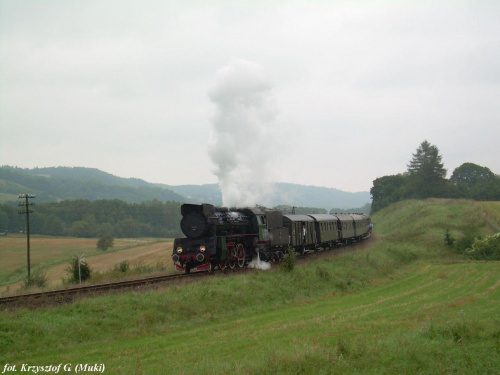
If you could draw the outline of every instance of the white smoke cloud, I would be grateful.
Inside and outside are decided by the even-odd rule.
[[[218,71],[215,78],[215,83],[209,94],[210,99],[216,104],[217,111],[213,121],[213,130],[208,150],[215,167],[214,173],[218,178],[223,197],[223,205],[228,206],[253,206],[257,204],[266,204],[271,193],[270,176],[271,165],[278,155],[274,127],[277,110],[272,93],[272,86],[270,78],[262,66],[257,63],[234,58],[227,65]]]
[[[271,269],[271,264],[268,262],[260,260],[260,255],[258,252],[257,257],[254,257],[250,263],[248,263],[247,267],[249,268],[253,268],[261,270],[267,270]]]

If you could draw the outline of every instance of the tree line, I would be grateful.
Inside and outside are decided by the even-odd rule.
[[[170,238],[183,236],[180,227],[182,203],[173,201],[162,202],[155,200],[138,203],[128,203],[119,199],[109,200],[98,200],[92,201],[82,199],[78,200],[67,200],[59,202],[49,202],[39,203],[35,202],[35,206],[30,206],[30,232],[34,234],[91,238],[104,238],[108,235],[112,238],[147,237]],[[24,232],[26,228],[26,217],[18,213],[19,207],[14,203],[0,204],[0,233],[13,233]],[[315,213],[327,213],[326,209],[310,207],[294,207],[288,206],[278,206],[274,208],[287,213],[306,214]],[[358,209],[348,210],[348,212],[366,212],[367,206]],[[334,212],[341,212],[337,208]]]
[[[108,235],[118,238],[129,237],[176,237],[183,236],[179,225],[181,218],[180,207],[182,203],[171,201],[163,203],[157,200],[148,201],[140,203],[128,203],[117,199],[112,200],[67,200],[59,202],[41,203],[30,207],[33,212],[30,216],[30,232],[35,234],[92,238]],[[0,205],[0,232],[17,233],[26,229],[26,216],[18,214],[18,207],[14,204],[7,203]]]
[[[500,200],[500,176],[494,174],[489,168],[468,162],[463,164],[454,170],[450,178],[446,179],[447,170],[442,162],[442,158],[437,147],[425,140],[420,145],[407,166],[407,172],[400,174],[380,177],[373,181],[373,186],[370,191],[372,198],[372,213],[377,211],[395,202],[406,199],[445,198],[461,198],[485,201],[493,201]]]

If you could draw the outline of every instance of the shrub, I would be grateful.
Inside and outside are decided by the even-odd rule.
[[[468,249],[472,247],[473,244],[476,239],[480,239],[482,237],[477,237],[476,233],[470,232],[466,232],[463,237],[457,240],[455,244],[456,251],[460,254],[465,254]]]
[[[129,271],[130,267],[128,260],[123,260],[125,261],[120,262],[119,266],[115,266],[115,270],[125,273],[125,272]]]
[[[454,244],[456,240],[451,234],[449,230],[450,229],[446,229],[445,236],[444,240],[446,245],[449,247],[452,247]]]
[[[140,262],[133,267],[133,272],[140,274],[145,274],[154,272],[154,266],[150,265],[145,265],[144,263]]]
[[[113,237],[109,235],[104,235],[99,238],[97,244],[97,248],[102,250],[105,251],[114,245],[113,241],[114,241]]]
[[[34,286],[36,286],[40,288],[43,288],[47,286],[47,277],[45,273],[43,272],[36,272],[31,275],[31,277],[26,277],[22,285],[22,289],[29,289]]]
[[[70,263],[70,265],[67,270],[69,274],[69,282],[77,283],[81,280],[82,282],[90,278],[92,272],[89,266],[86,262],[82,260],[79,263],[79,258],[75,257]]]
[[[296,257],[295,252],[293,248],[289,248],[289,251],[288,256],[285,257],[281,265],[282,270],[286,272],[291,272],[294,270]]]
[[[466,250],[466,256],[471,259],[480,260],[500,260],[500,232],[492,236],[488,236],[484,239],[475,239],[471,247]]]

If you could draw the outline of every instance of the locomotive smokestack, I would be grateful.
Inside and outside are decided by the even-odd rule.
[[[232,59],[229,64],[217,72],[214,86],[209,94],[210,99],[216,104],[216,114],[213,120],[213,130],[209,144],[209,154],[215,165],[214,172],[218,178],[223,197],[223,205],[228,206],[253,206],[257,204],[266,204],[270,188],[269,174],[272,157],[272,152],[276,147],[273,141],[272,128],[277,112],[274,100],[272,96],[272,87],[270,79],[260,64],[239,59]]]

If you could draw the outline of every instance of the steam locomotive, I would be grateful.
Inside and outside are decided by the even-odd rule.
[[[186,238],[175,238],[172,259],[178,271],[188,273],[192,270],[209,271],[216,267],[221,269],[243,267],[254,259],[271,262],[281,260],[291,248],[302,254],[308,251],[328,247],[332,248],[344,244],[360,241],[371,233],[371,219],[366,214],[335,214],[287,215],[278,210],[255,208],[217,208],[210,204],[182,204],[181,209],[181,228]]]

